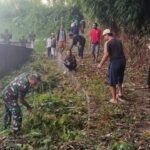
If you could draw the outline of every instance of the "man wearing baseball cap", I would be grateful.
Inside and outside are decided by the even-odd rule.
[[[112,95],[112,98],[110,100],[111,103],[116,104],[119,102],[117,101],[122,99],[124,95],[123,94],[123,90],[122,85],[124,77],[124,73],[126,64],[126,60],[123,48],[123,46],[120,40],[113,37],[113,35],[110,30],[111,29],[105,29],[103,32],[104,39],[106,42],[104,48],[104,54],[101,61],[98,65],[99,70],[108,59],[109,57],[110,61],[110,62],[108,70],[108,81],[110,86],[110,90]],[[118,98],[116,95],[116,86],[117,84],[119,89]]]
[[[21,104],[25,106],[30,113],[32,111],[32,107],[24,100],[25,95],[26,95],[30,88],[34,88],[33,89],[37,88],[38,84],[39,83],[41,79],[39,74],[35,73],[32,74],[24,73],[17,77],[11,82],[6,86],[2,92],[4,102],[5,106],[4,124],[5,128],[9,128],[12,123],[12,127],[15,134],[18,134],[21,129],[22,121],[22,113],[20,105]]]

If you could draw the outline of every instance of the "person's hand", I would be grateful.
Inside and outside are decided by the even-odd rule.
[[[101,69],[102,67],[101,63],[100,65],[99,63],[97,66],[98,69]]]

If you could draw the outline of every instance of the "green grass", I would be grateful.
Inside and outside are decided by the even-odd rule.
[[[40,93],[33,92],[27,95],[26,100],[33,106],[33,110],[32,114],[29,114],[26,109],[27,108],[22,107],[23,113],[23,129],[24,137],[28,137],[30,144],[22,144],[23,147],[31,148],[36,147],[37,150],[49,148],[52,149],[52,147],[58,145],[55,143],[71,140],[79,139],[85,134],[84,130],[83,130],[86,124],[86,117],[84,117],[86,113],[84,96],[75,92],[72,86],[69,82],[61,83],[62,79],[64,78],[62,73],[58,70],[55,64],[41,55],[34,56],[34,62],[30,63],[26,65],[20,70],[13,73],[9,76],[3,78],[1,83],[6,84],[6,82],[10,81],[16,76],[22,72],[26,71],[30,72],[34,70],[36,71],[38,70],[42,75],[42,82],[40,86]],[[0,136],[3,137],[3,136],[7,137],[11,130],[3,130],[3,123],[1,119],[0,126]],[[0,115],[2,120],[3,111],[2,110],[3,104],[0,107]],[[19,147],[19,142],[12,146]],[[59,86],[64,88],[64,90],[59,89]],[[9,144],[11,145],[11,141]]]
[[[35,48],[33,48],[37,51],[35,52],[42,53],[46,53],[47,52],[46,45],[46,40],[44,39],[36,39],[35,42]]]

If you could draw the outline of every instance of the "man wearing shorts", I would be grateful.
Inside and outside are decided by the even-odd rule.
[[[100,69],[105,62],[106,62],[108,58],[110,58],[110,62],[108,70],[108,81],[110,86],[110,90],[112,95],[112,99],[110,101],[111,103],[116,104],[118,103],[118,100],[123,98],[123,90],[122,85],[124,77],[124,73],[126,64],[126,60],[123,49],[123,46],[120,40],[113,37],[113,35],[109,29],[105,29],[107,30],[104,30],[103,35],[106,42],[105,44],[104,51],[104,55],[98,67]],[[118,98],[116,95],[116,86],[117,84],[119,89]]]
[[[91,51],[92,55],[92,56],[94,60],[95,61],[96,61],[97,63],[99,54],[100,46],[100,39],[102,32],[102,30],[97,28],[97,26],[98,26],[96,22],[95,24],[94,22],[93,27],[90,32],[90,39],[91,47],[92,53]]]

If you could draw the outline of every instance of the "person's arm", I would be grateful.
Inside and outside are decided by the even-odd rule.
[[[20,98],[19,100],[21,104],[23,104],[30,112],[32,109],[32,107],[23,99],[25,98]]]
[[[31,112],[32,108],[28,103],[28,102],[25,101],[24,98],[26,94],[26,92],[21,92],[20,90],[19,94],[18,99],[20,103],[26,107],[29,112]]]
[[[75,44],[76,46],[76,40],[77,39],[73,38],[72,44],[69,50],[71,51],[74,46]]]
[[[71,51],[74,45],[73,42],[69,50],[70,51]]]
[[[24,86],[21,85],[19,89],[18,99],[21,104],[25,106],[28,110],[29,111],[31,112],[32,108],[24,99],[25,95],[27,94],[28,88],[25,84]]]
[[[104,46],[104,54],[102,58],[100,63],[99,63],[97,67],[100,69],[101,69],[101,68],[106,61],[108,60],[109,54],[107,48],[107,41]]]

